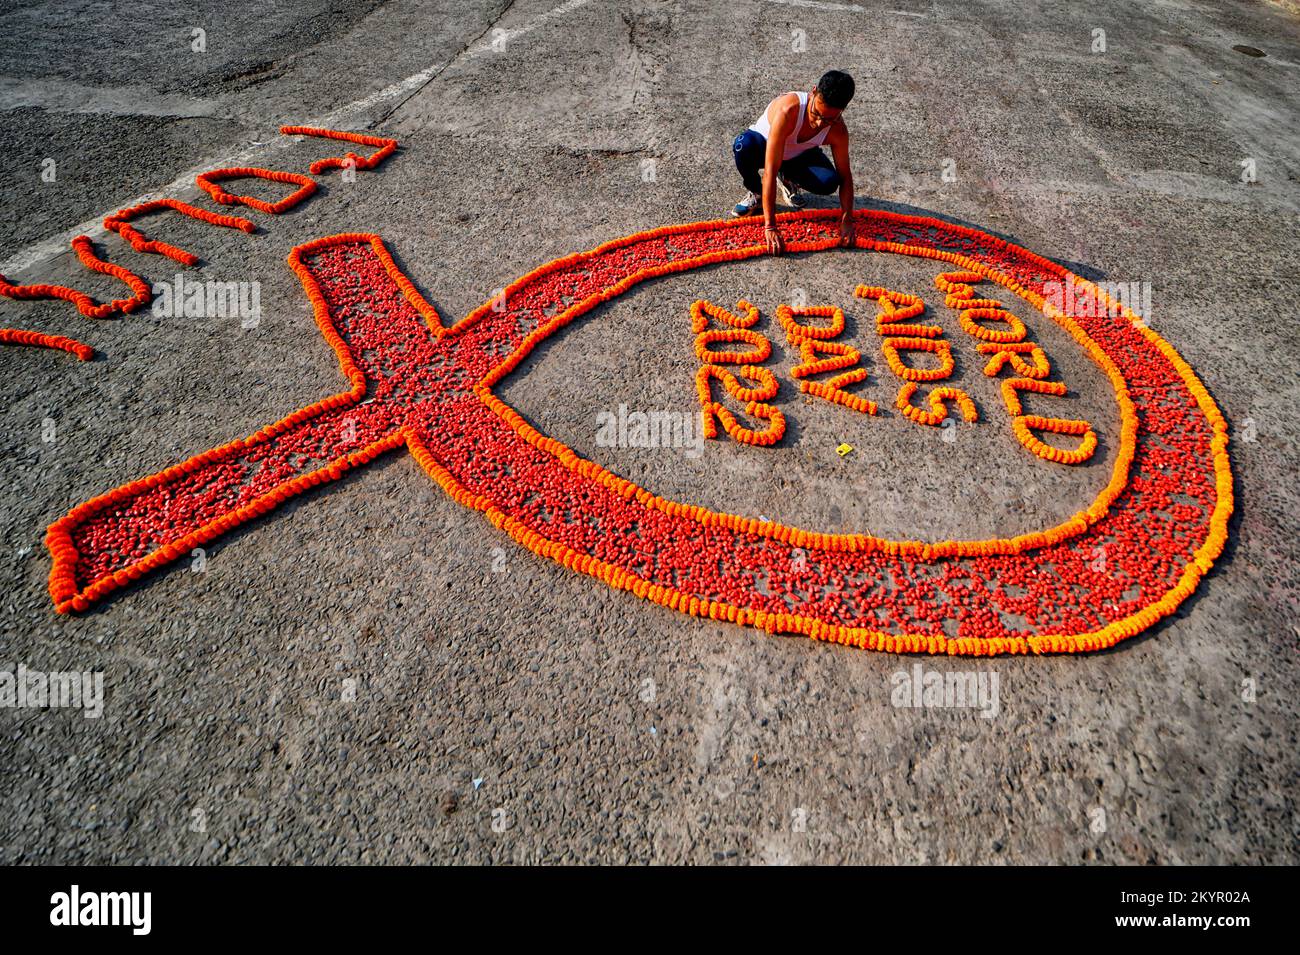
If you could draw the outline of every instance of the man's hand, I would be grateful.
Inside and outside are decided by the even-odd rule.
[[[841,218],[839,226],[839,237],[841,246],[851,246],[855,238],[855,228],[851,216],[845,216]]]
[[[784,251],[784,244],[781,236],[778,230],[775,226],[765,226],[764,232],[767,249],[770,254],[779,255]]]

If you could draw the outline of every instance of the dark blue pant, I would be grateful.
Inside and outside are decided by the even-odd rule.
[[[782,163],[779,173],[803,190],[825,196],[838,189],[842,179],[820,147],[806,151]],[[753,130],[745,130],[734,140],[733,149],[736,165],[741,174],[745,187],[751,192],[761,195],[761,180],[758,172],[765,166],[767,141],[765,137]]]

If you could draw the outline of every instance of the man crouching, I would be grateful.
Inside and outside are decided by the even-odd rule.
[[[767,251],[778,255],[785,249],[774,216],[778,188],[784,203],[797,208],[804,204],[799,190],[826,195],[839,188],[841,209],[840,236],[842,246],[851,244],[854,236],[853,220],[854,190],[849,157],[847,129],[840,115],[855,93],[854,80],[844,72],[833,69],[822,76],[813,91],[784,93],[773,100],[755,122],[732,143],[735,161],[748,193],[733,209],[735,216],[747,216],[763,210]],[[834,166],[820,147],[824,143],[830,146]]]

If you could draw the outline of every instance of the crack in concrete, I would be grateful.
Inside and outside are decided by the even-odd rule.
[[[395,112],[426,88],[482,40],[513,7],[516,0],[507,0],[506,4],[493,16],[483,30],[475,37],[466,43],[443,65],[425,79],[409,93],[398,101],[378,118],[369,124],[368,128],[372,128],[385,121]]]

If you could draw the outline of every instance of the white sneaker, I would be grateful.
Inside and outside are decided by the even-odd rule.
[[[751,192],[747,192],[745,197],[733,207],[733,215],[736,217],[743,217],[751,215],[758,211],[761,206],[761,196]]]

